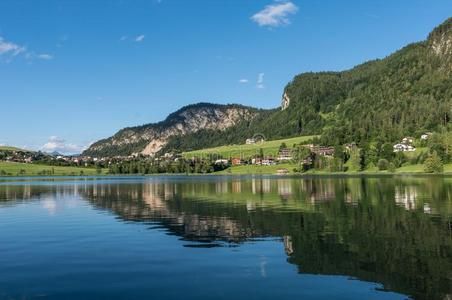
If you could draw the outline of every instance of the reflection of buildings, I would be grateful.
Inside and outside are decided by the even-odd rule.
[[[284,199],[288,199],[292,194],[292,181],[288,179],[279,179],[277,180],[278,190],[278,194]]]
[[[396,186],[395,189],[395,202],[399,205],[405,207],[406,210],[413,210],[416,208],[417,188],[414,186]]]
[[[251,185],[252,183],[252,185],[251,189],[253,194],[271,193],[271,180],[268,178],[252,178]]]
[[[294,252],[292,242],[292,240],[290,236],[284,236],[283,238],[284,248],[287,255],[289,256]]]
[[[332,179],[319,180],[317,179],[308,179],[300,181],[300,189],[306,193],[308,198],[311,203],[325,202],[333,200],[336,198],[334,182]]]

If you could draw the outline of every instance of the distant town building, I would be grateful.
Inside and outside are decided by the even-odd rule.
[[[408,145],[404,143],[398,143],[393,146],[394,152],[412,152],[416,150],[416,148],[411,145]]]
[[[226,159],[219,159],[215,161],[215,164],[218,165],[228,165],[229,161]]]
[[[414,142],[414,138],[412,137],[405,137],[402,139],[402,143],[407,144],[412,144]]]
[[[262,165],[274,165],[276,164],[273,158],[264,158],[266,159],[262,159]]]
[[[255,144],[256,142],[257,141],[253,138],[249,138],[247,139],[246,140],[246,144]]]
[[[282,161],[287,160],[291,160],[293,159],[292,155],[292,151],[290,149],[284,148],[279,150],[278,159],[278,160]]]
[[[420,138],[422,139],[420,140],[428,140],[429,138],[432,134],[433,133],[428,132],[423,134],[422,134]]]
[[[258,157],[254,158],[251,160],[251,162],[254,166],[255,165],[262,165],[262,158]]]
[[[237,165],[241,165],[243,164],[243,160],[239,158],[232,158],[231,161],[232,165],[237,166]]]
[[[308,148],[311,150],[311,151],[317,155],[322,156],[333,156],[335,151],[334,147],[326,147],[310,144],[304,146]]]

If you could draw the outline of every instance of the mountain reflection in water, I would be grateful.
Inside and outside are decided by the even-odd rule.
[[[52,214],[58,214],[58,199],[67,196],[79,196],[98,210],[112,212],[121,220],[128,222],[141,222],[150,229],[161,228],[185,241],[184,246],[191,248],[204,247],[239,246],[246,241],[258,242],[262,238],[274,238],[282,241],[287,257],[287,262],[296,266],[299,273],[312,274],[345,275],[365,281],[381,283],[384,289],[412,296],[417,299],[451,299],[452,288],[452,179],[440,177],[376,178],[286,178],[264,177],[222,177],[205,179],[201,177],[152,177],[139,179],[83,180],[58,182],[16,183],[0,182],[0,208],[17,205],[22,202],[39,201]]]

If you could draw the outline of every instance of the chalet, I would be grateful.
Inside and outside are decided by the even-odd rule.
[[[412,152],[416,150],[416,148],[411,145],[408,145],[404,143],[398,143],[393,146],[394,152]]]
[[[237,165],[241,165],[243,164],[243,160],[239,158],[232,158],[231,161],[232,165],[237,166]]]
[[[327,147],[319,146],[309,145],[310,150],[317,155],[322,156],[333,156],[334,154],[334,147]]]
[[[412,137],[405,137],[402,139],[402,143],[407,144],[412,144],[414,142],[414,138]]]
[[[262,158],[258,157],[254,158],[251,160],[251,162],[254,166],[255,165],[262,165]]]
[[[420,138],[422,140],[428,140],[429,138],[432,134],[433,133],[428,132],[423,134],[422,134]]]
[[[276,164],[274,160],[272,159],[274,158],[264,158],[266,159],[262,159],[262,165],[274,165]]]
[[[282,161],[285,160],[291,160],[293,159],[292,155],[292,151],[290,149],[284,148],[279,150],[278,160]]]
[[[215,161],[215,164],[218,165],[228,165],[229,161],[226,159],[219,159]]]
[[[246,144],[255,144],[256,142],[257,141],[253,138],[249,138],[247,139],[246,140]]]

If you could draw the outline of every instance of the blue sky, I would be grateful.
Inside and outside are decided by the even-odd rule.
[[[431,29],[452,15],[452,0],[376,0],[372,1],[352,0],[295,0],[287,1],[265,0],[191,0],[31,1],[0,1],[0,94],[0,143],[36,149],[77,152],[91,142],[112,135],[120,128],[163,120],[170,112],[188,104],[203,101],[219,103],[238,103],[265,108],[279,106],[283,87],[297,74],[308,71],[343,70],[370,59],[381,58],[409,43],[425,39]]]

